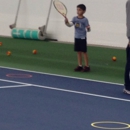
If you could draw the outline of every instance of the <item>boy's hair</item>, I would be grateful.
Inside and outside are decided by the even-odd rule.
[[[86,6],[84,4],[80,4],[76,7],[82,9],[84,11],[86,11]]]

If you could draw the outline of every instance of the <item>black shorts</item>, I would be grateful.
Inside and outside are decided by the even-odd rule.
[[[87,52],[87,39],[86,38],[84,39],[79,39],[75,38],[75,40],[74,51],[79,52]]]

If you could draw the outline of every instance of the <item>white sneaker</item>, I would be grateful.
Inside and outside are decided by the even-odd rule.
[[[130,91],[129,91],[124,88],[123,91],[125,93],[130,95]]]

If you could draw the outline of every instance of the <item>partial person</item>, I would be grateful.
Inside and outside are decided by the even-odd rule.
[[[66,17],[65,22],[65,24],[69,27],[73,26],[74,24],[75,30],[75,42],[74,49],[77,53],[78,62],[78,66],[73,70],[77,71],[88,72],[90,71],[89,60],[88,61],[87,47],[87,31],[90,31],[90,27],[88,19],[84,16],[84,15],[86,11],[86,6],[83,4],[81,4],[77,6],[77,16],[74,17],[70,23],[69,21]],[[83,68],[82,59],[82,54],[84,57],[85,65]]]
[[[128,45],[126,51],[126,55],[127,59],[125,71],[125,87],[123,91],[125,92],[123,93],[130,94],[130,0],[128,0],[126,4],[126,21],[127,25],[126,23],[127,27],[127,31]]]

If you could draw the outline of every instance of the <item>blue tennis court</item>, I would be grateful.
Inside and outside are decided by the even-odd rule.
[[[116,84],[104,82],[81,79],[71,77],[49,74],[35,72],[15,69],[3,67],[0,67],[0,114],[0,129],[3,130],[93,130],[108,129],[115,130],[126,129],[130,129],[130,118],[129,114],[130,106],[130,99],[129,95],[122,93],[123,88],[123,84]]]

